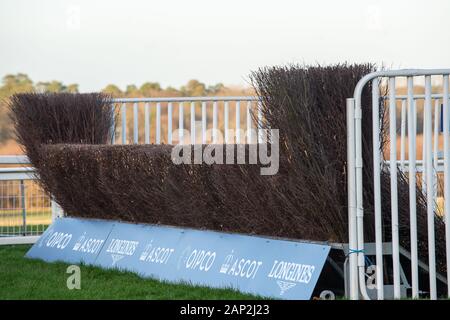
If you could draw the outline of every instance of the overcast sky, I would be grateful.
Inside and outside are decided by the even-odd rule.
[[[61,80],[65,83],[79,83],[81,91],[96,91],[113,82],[124,89],[127,84],[141,84],[146,81],[158,81],[164,86],[181,86],[193,77],[207,83],[248,84],[248,74],[260,66],[296,63],[376,62],[397,68],[414,67],[450,67],[450,1],[446,0],[311,0],[307,1],[291,0],[158,0],[83,0],[0,0],[0,78],[9,73],[25,72],[35,81]]]

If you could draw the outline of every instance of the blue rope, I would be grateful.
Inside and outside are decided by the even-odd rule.
[[[363,253],[366,251],[363,249],[358,249],[360,250],[352,249],[349,248],[349,253],[348,253],[349,255],[353,253]]]
[[[365,253],[365,250],[363,249],[355,250],[357,249],[350,249],[349,247],[349,251],[348,255],[355,253]],[[371,259],[367,256],[363,257],[365,258],[365,264],[368,265],[372,265],[372,263]]]

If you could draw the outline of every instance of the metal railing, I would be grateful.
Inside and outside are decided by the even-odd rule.
[[[113,130],[112,143],[117,144],[139,143],[170,144],[180,141],[184,143],[254,143],[261,140],[258,131],[263,121],[257,97],[241,96],[243,97],[179,97],[157,98],[121,98],[112,100],[112,107],[116,113],[113,126],[117,131]],[[35,172],[26,156],[0,156],[0,244],[34,242],[45,230],[55,217],[62,215],[62,211],[56,203],[51,200],[51,196],[45,193],[36,182]]]
[[[55,217],[61,214],[59,207],[52,201],[50,196],[37,184],[34,169],[29,166],[29,162],[26,156],[0,156],[0,244],[33,243],[46,229]]]
[[[122,98],[113,100],[112,107],[117,113],[118,126],[112,137],[113,144],[142,143],[147,144],[151,143],[158,144],[163,143],[172,144],[178,141],[194,144],[199,143],[253,143],[260,139],[260,135],[255,133],[261,126],[263,120],[259,104],[258,97],[243,96],[241,97],[179,97],[157,98]]]
[[[436,272],[435,218],[437,197],[436,186],[438,168],[443,169],[444,191],[443,189],[444,207],[447,278],[450,279],[450,233],[448,208],[450,208],[450,156],[449,69],[437,70],[413,70],[383,71],[370,74],[361,79],[355,89],[354,97],[347,99],[348,160],[349,244],[350,285],[350,298],[358,299],[360,293],[363,298],[368,299],[365,269],[363,184],[362,137],[361,118],[362,120],[361,95],[364,87],[371,81],[372,87],[372,113],[373,159],[374,181],[373,179],[374,198],[376,269],[376,287],[378,299],[384,299],[383,266],[383,229],[389,226],[383,226],[381,206],[381,171],[386,171],[390,177],[390,191],[392,251],[393,298],[401,298],[400,282],[402,269],[400,262],[399,228],[398,185],[398,168],[408,173],[409,190],[409,217],[411,264],[411,280],[412,298],[419,298],[419,272],[417,220],[417,200],[416,187],[420,180],[423,193],[426,197],[429,293],[431,299],[437,299]],[[389,92],[386,107],[389,112],[389,155],[382,155],[380,148],[380,99],[379,84],[384,78]],[[418,127],[417,123],[419,101],[423,106],[423,141],[421,162],[417,159],[418,143]],[[443,110],[443,160],[439,160],[439,129],[440,105]],[[406,78],[407,96],[396,96],[396,81],[400,78]],[[397,151],[397,112],[400,105],[401,110],[400,147],[400,162]],[[425,94],[414,94],[414,82],[417,78],[425,81]],[[431,76],[436,77],[443,82],[435,90],[440,90],[440,94],[432,94]],[[450,282],[447,281],[447,295],[450,296]],[[421,164],[421,176],[417,176],[419,164]],[[408,162],[405,152],[408,147]],[[433,121],[435,129],[433,135]],[[385,162],[384,157],[390,161]]]

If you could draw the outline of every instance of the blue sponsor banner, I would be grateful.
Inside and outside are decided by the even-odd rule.
[[[72,263],[83,261],[106,268],[115,268],[135,272],[143,276],[174,282],[180,281],[217,288],[235,288],[242,292],[283,299],[310,299],[331,247],[325,245],[252,236],[160,226],[67,218],[57,220],[34,246],[28,252],[27,256],[48,261],[62,260]],[[100,249],[92,241],[88,244],[87,239],[103,240]],[[71,239],[65,238],[59,234],[72,234]]]
[[[60,219],[56,219],[54,223],[49,227],[29,251],[26,256],[30,258],[38,258],[49,262],[62,261],[70,263],[76,263],[95,264],[98,255],[102,249],[114,225],[113,222],[101,220],[90,220],[70,218],[64,218]]]

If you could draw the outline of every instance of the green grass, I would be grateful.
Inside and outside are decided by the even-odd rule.
[[[96,267],[81,265],[81,290],[69,290],[66,285],[67,279],[70,275],[65,272],[69,264],[61,263],[48,263],[38,260],[30,259],[23,257],[31,246],[27,245],[17,245],[13,246],[0,246],[0,300],[7,299],[256,299],[257,297],[240,293],[230,289],[215,289],[204,287],[166,283],[151,279],[144,279],[133,273],[114,270],[104,270]]]

